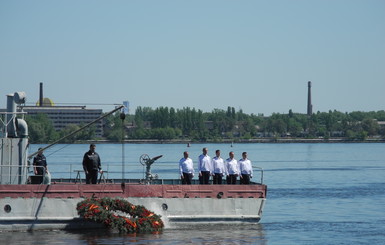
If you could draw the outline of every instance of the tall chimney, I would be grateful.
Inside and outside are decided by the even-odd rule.
[[[312,114],[312,110],[311,95],[311,81],[308,81],[308,96],[307,111],[307,115],[310,117]]]
[[[39,102],[39,106],[42,107],[43,105],[43,84],[44,83],[40,82],[40,87]]]

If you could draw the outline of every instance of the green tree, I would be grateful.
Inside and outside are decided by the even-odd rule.
[[[127,120],[122,120],[120,116],[121,112],[117,112],[107,117],[104,122],[104,137],[109,140],[114,141],[121,141],[123,136],[124,139],[126,135],[125,129],[123,129],[123,126],[129,121]]]
[[[366,131],[369,136],[373,136],[378,134],[379,128],[379,126],[376,120],[367,118],[362,121],[362,127],[364,131]]]
[[[58,133],[54,128],[52,122],[47,116],[46,114],[39,114],[41,113],[34,115],[26,115],[25,119],[28,125],[29,133],[29,141],[32,143],[49,143],[53,142],[59,138],[59,134]]]
[[[95,131],[96,127],[94,126],[90,126],[86,128],[85,128],[82,130],[71,136],[64,139],[63,140],[62,142],[67,143],[72,143],[78,140],[91,140],[95,138]],[[82,125],[70,124],[60,131],[60,137],[62,138],[73,133],[78,130],[85,125],[81,124]]]

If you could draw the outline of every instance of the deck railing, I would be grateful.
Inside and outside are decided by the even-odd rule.
[[[149,181],[145,180],[145,168],[141,169],[137,164],[133,165],[126,165],[126,171],[124,175],[128,177],[123,179],[122,178],[122,164],[113,165],[111,164],[103,167],[103,174],[99,174],[99,183],[139,183],[162,184],[181,184],[179,177],[179,169],[175,168],[175,164],[165,165],[166,167],[162,169],[155,169],[163,174],[159,174],[160,178],[158,178],[158,174],[153,174],[154,178]],[[60,165],[56,164],[48,167],[49,173],[50,171],[51,182],[85,183],[85,174],[83,168],[78,164]],[[24,177],[18,173],[27,173],[27,180],[25,184],[40,184],[38,182],[41,177],[45,177],[45,175],[35,175],[34,168],[45,168],[41,166],[31,166],[33,165],[26,166],[0,165],[0,184],[7,184],[14,183],[12,180]],[[264,172],[262,168],[258,167],[253,167],[254,175],[252,180],[254,184],[263,184]],[[199,184],[198,177],[198,173],[196,172],[191,184]],[[226,184],[226,179],[224,176],[223,180],[223,184]]]

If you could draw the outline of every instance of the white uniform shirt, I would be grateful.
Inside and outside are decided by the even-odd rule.
[[[194,173],[193,162],[191,158],[182,158],[179,162],[180,175],[182,176],[184,171],[184,173],[188,173],[194,175]]]
[[[224,174],[226,173],[225,169],[225,165],[224,161],[221,157],[217,157],[217,156],[213,158],[212,161],[213,168],[213,172],[219,174]]]
[[[207,155],[203,155],[203,154],[199,156],[198,161],[198,170],[199,172],[204,171],[210,171],[210,175],[213,171],[212,162],[211,160],[211,157]]]
[[[235,174],[239,174],[239,172],[238,163],[236,159],[232,159],[228,158],[226,161],[226,175]]]
[[[249,174],[252,178],[253,174],[253,171],[251,163],[252,162],[248,159],[240,159],[239,161],[239,165],[240,173],[243,174]]]

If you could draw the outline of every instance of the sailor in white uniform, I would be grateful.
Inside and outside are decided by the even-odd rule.
[[[251,162],[247,157],[247,152],[243,152],[242,155],[242,159],[239,160],[239,170],[241,175],[240,176],[240,184],[250,184],[250,177],[251,179],[253,175],[253,171]]]
[[[226,170],[227,180],[227,184],[236,184],[237,178],[239,174],[239,169],[237,160],[234,157],[234,152],[232,151],[230,152],[229,153],[229,157],[230,158],[226,159]]]
[[[189,158],[189,154],[186,150],[183,154],[184,154],[184,157],[180,159],[179,163],[180,177],[181,175],[182,184],[186,184],[191,185],[192,177],[193,179],[194,173],[193,162],[191,158]]]
[[[206,147],[202,149],[202,154],[199,156],[198,161],[198,168],[200,180],[200,184],[209,184],[209,179],[211,175],[213,172],[213,170],[211,158],[208,154],[208,150]]]
[[[216,155],[212,160],[213,170],[214,174],[213,179],[213,184],[222,184],[222,177],[225,176],[226,172],[225,168],[225,164],[224,160],[220,157],[220,150],[216,150]]]

